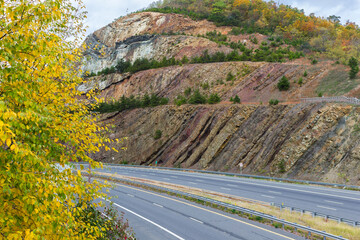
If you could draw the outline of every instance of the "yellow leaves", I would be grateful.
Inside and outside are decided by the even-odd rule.
[[[24,240],[30,240],[35,239],[35,235],[32,233],[30,229],[26,229],[25,231],[25,235]]]
[[[9,111],[5,111],[7,112],[3,113],[2,117],[4,121],[8,121],[13,120],[17,117],[17,114],[15,112]]]
[[[249,0],[235,0],[233,5],[234,7],[244,4],[249,5],[251,1]]]
[[[0,68],[1,83],[0,88],[0,165],[0,183],[2,190],[0,196],[0,205],[8,211],[0,211],[0,229],[5,239],[58,239],[88,239],[88,235],[77,232],[83,225],[75,219],[74,212],[79,212],[76,208],[77,201],[91,201],[99,196],[100,184],[87,185],[79,173],[72,174],[71,170],[66,170],[60,173],[54,169],[54,163],[60,163],[63,167],[71,160],[89,160],[88,154],[98,150],[98,143],[110,142],[97,134],[99,129],[93,116],[88,116],[88,110],[84,103],[78,100],[80,95],[75,88],[83,81],[77,74],[76,65],[71,61],[78,60],[79,51],[72,48],[76,43],[70,43],[59,37],[73,30],[81,32],[73,23],[79,20],[71,8],[70,0],[45,1],[37,0],[34,1],[5,1],[2,6],[5,10],[4,15],[0,22],[5,28],[1,32],[13,31],[0,41],[0,49],[3,49],[4,56],[0,56],[0,61],[6,60],[11,68],[5,70]],[[20,21],[21,9],[26,9],[24,18],[29,20],[17,25],[12,23],[8,26],[4,21]],[[55,22],[68,27],[63,30],[53,28]],[[7,202],[4,197],[9,195],[14,200]],[[94,235],[99,235],[98,229],[94,228]],[[27,212],[32,212],[31,216],[23,214]],[[61,203],[65,198],[67,205]],[[101,166],[96,163],[92,163],[93,166]],[[67,21],[73,17],[72,23]]]
[[[12,143],[11,139],[6,139],[6,142],[5,142],[8,148],[9,147],[11,146],[11,141]]]
[[[17,149],[15,145],[11,145],[10,149],[11,151],[15,151]]]

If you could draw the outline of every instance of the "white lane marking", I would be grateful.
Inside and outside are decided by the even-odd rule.
[[[177,235],[164,227],[138,214],[118,204],[113,202],[114,205],[122,209],[123,209],[128,212],[133,214],[134,215],[150,223],[161,229],[170,234],[176,238],[180,240],[185,240],[185,239]],[[106,200],[110,202],[112,201]]]
[[[230,184],[225,184],[228,186],[233,187],[238,187],[236,185]]]
[[[163,206],[156,203],[153,203],[153,205],[163,208]]]
[[[267,192],[278,194],[283,194],[281,192],[269,191]]]
[[[355,198],[351,197],[337,195],[325,193],[311,191],[309,190],[304,190],[285,187],[270,185],[251,182],[243,180],[244,181],[225,179],[229,177],[219,176],[211,176],[213,177],[204,176],[204,174],[198,173],[183,173],[177,172],[175,173],[179,176],[187,176],[192,175],[199,176],[203,178],[214,180],[219,179],[227,181],[229,181],[240,184],[248,184],[252,185],[263,186],[272,188],[288,190],[298,192],[303,192],[320,195],[336,197],[340,198],[353,200],[360,201],[360,197],[358,192],[346,192],[346,194],[351,194],[359,196],[359,198]],[[317,190],[338,192],[339,194],[339,190],[331,189],[332,188],[325,189],[315,188],[310,186],[306,186],[306,188]],[[172,170],[158,170],[158,172],[162,172],[167,173]],[[295,186],[298,187],[302,187],[300,186]],[[119,168],[123,168],[125,167],[121,167]],[[115,166],[118,168],[120,167]]]
[[[328,200],[324,200],[325,202],[332,203],[336,204],[343,205],[344,203],[332,201]]]
[[[203,180],[195,180],[199,182],[203,182]]]
[[[295,239],[285,236],[267,229],[262,228],[262,227],[251,224],[247,222],[241,221],[243,220],[238,219],[216,212],[197,206],[191,204],[186,202],[161,195],[155,194],[157,193],[149,192],[144,190],[138,189],[132,187],[114,183],[117,185],[117,186],[135,190],[145,193],[163,198],[188,206],[210,213],[238,222],[243,224],[272,234],[291,240],[295,240]],[[102,198],[100,198],[104,200],[106,199]],[[110,202],[112,201],[106,200]]]
[[[330,194],[318,192],[314,192],[306,190],[295,189],[284,187],[275,186],[271,185],[262,184],[246,182],[241,182],[241,183],[253,185],[262,186],[270,188],[283,189],[292,191],[297,192],[302,192],[314,194],[327,196],[336,197],[340,198],[353,200],[360,201],[360,198],[356,198],[344,196],[342,196]]]
[[[317,205],[317,207],[326,209],[331,210],[332,210],[336,211],[337,209],[323,206],[319,205]]]
[[[276,197],[265,195],[261,195],[261,196],[269,198],[274,198]]]
[[[171,180],[168,178],[162,178],[165,180]]]
[[[170,176],[173,178],[179,178],[176,176]]]
[[[221,187],[221,189],[226,190],[230,190],[232,189],[228,188]]]
[[[154,176],[157,174],[151,173],[148,174]]]
[[[192,184],[197,185],[197,183],[191,182],[188,183]]]
[[[141,176],[146,177],[147,175],[142,174]]]
[[[197,222],[201,224],[203,224],[203,222],[199,220],[195,219],[191,217],[189,217],[190,219]]]
[[[128,196],[133,197],[135,196],[131,194],[127,194]]]

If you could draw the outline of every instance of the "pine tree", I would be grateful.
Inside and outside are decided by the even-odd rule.
[[[283,76],[278,83],[277,86],[280,91],[287,91],[290,87],[290,83],[288,79],[284,76]]]
[[[349,60],[348,66],[349,65],[351,69],[350,70],[349,75],[350,79],[355,79],[357,74],[359,71],[359,64],[357,59],[353,57]]]

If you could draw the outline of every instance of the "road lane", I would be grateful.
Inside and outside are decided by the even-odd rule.
[[[137,177],[198,188],[237,196],[271,203],[272,202],[276,203],[313,211],[339,217],[360,221],[360,192],[338,189],[305,185],[284,183],[267,181],[255,179],[250,179],[217,175],[175,171],[138,168],[111,166],[111,168],[106,168],[100,171],[111,173],[116,173],[122,175]]]
[[[136,234],[137,239],[187,239],[195,239],[199,240],[204,239],[209,240],[214,239],[250,239],[268,239],[303,239],[301,237],[255,222],[209,208],[180,199],[127,186],[120,184],[115,184],[114,189],[110,189],[110,196],[119,196],[112,200],[125,214]]]

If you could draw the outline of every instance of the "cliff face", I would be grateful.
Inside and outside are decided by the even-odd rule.
[[[239,162],[244,164],[244,173],[286,177],[343,183],[347,181],[354,184],[360,184],[360,180],[358,174],[360,170],[360,148],[358,122],[359,108],[339,105],[311,104],[285,105],[272,107],[266,106],[221,104],[213,106],[197,106],[185,105],[180,107],[170,106],[132,110],[121,113],[104,115],[104,122],[113,126],[113,137],[120,138],[125,136],[129,137],[124,143],[128,150],[117,153],[102,152],[95,157],[103,162],[127,162],[137,164],[154,165],[156,161],[160,166],[193,168],[215,170],[239,172]],[[154,139],[156,130],[162,131],[161,139]]]
[[[221,46],[205,38],[195,37],[199,34],[205,34],[216,29],[220,32],[228,32],[232,29],[226,27],[218,28],[213,24],[207,21],[196,22],[188,18],[175,14],[147,13],[138,13],[121,18],[91,34],[85,41],[87,49],[84,55],[82,66],[83,71],[93,72],[95,73],[107,67],[115,66],[120,59],[129,60],[133,62],[137,59],[146,58],[151,59],[160,60],[164,57],[169,58],[174,57],[179,60],[184,56],[191,57],[200,55],[204,50],[208,49],[210,54],[219,51],[228,53],[232,50],[227,47]],[[173,33],[180,33],[183,35],[170,35]]]
[[[119,113],[104,114],[101,122],[113,126],[110,136],[118,138],[129,137],[124,143],[128,149],[119,153],[102,151],[93,157],[104,162],[124,162],[148,165],[157,162],[159,166],[180,167],[239,172],[238,163],[244,163],[244,173],[286,177],[345,183],[360,184],[358,173],[360,172],[359,109],[355,107],[337,104],[299,104],[300,97],[313,97],[318,95],[317,89],[320,85],[324,88],[332,87],[335,95],[338,85],[346,94],[356,82],[340,81],[332,76],[339,71],[339,76],[347,76],[346,67],[327,61],[321,61],[315,65],[310,64],[310,60],[305,58],[285,63],[243,62],[230,62],[182,65],[123,74],[117,73],[89,78],[78,90],[85,92],[96,88],[100,98],[117,100],[122,96],[153,94],[170,99],[170,105],[152,108],[129,110]],[[133,61],[142,58],[154,59],[191,57],[201,55],[203,51],[230,53],[232,49],[199,36],[215,30],[226,35],[232,28],[218,27],[207,21],[197,22],[177,14],[137,13],[119,19],[89,36],[86,40],[88,47],[84,55],[82,68],[90,72],[96,72],[115,65],[121,59]],[[200,89],[203,94],[217,93],[221,97],[222,103],[214,105],[184,105],[180,107],[172,105],[174,98],[189,88]],[[241,41],[249,47],[257,48],[265,36],[258,34],[259,44],[250,43],[248,35],[228,36],[229,41]],[[281,92],[277,88],[277,83],[284,75],[290,80],[290,90]],[[277,106],[264,106],[271,99],[278,99],[287,103]],[[243,104],[229,104],[229,98],[239,95]],[[162,132],[160,139],[154,139],[156,129]],[[350,93],[355,96],[359,91],[358,86]],[[110,147],[121,148],[123,145]]]

